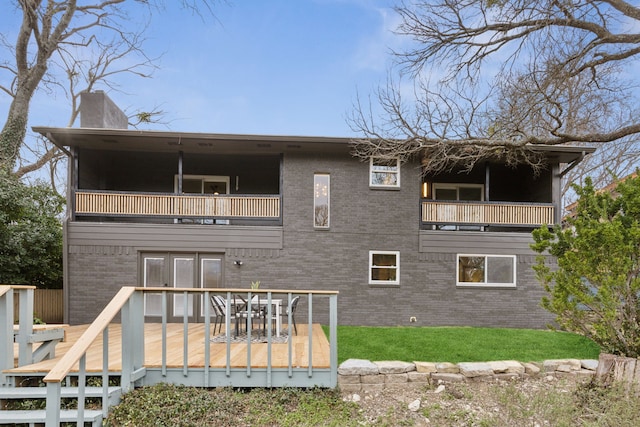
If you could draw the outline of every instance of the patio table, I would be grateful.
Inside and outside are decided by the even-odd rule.
[[[272,315],[270,320],[275,320],[276,326],[276,336],[280,338],[281,331],[281,327],[282,299],[276,298],[272,298],[271,301],[272,308],[271,315]],[[258,304],[261,306],[266,306],[269,302],[267,298],[259,298],[255,296],[251,299],[251,304]],[[236,307],[243,301],[239,301],[234,298],[233,297],[232,302],[234,307]]]

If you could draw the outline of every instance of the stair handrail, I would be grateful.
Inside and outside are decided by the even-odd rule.
[[[109,303],[73,345],[55,365],[44,378],[44,383],[60,382],[64,379],[73,367],[87,351],[90,346],[118,314],[131,297],[136,292],[136,287],[122,287]]]
[[[80,337],[48,373],[43,380],[47,385],[46,420],[46,427],[59,425],[59,414],[61,399],[61,388],[62,382],[76,363],[80,363],[80,369],[78,385],[80,391],[83,395],[85,384],[79,379],[84,377],[84,363],[87,351],[94,341],[107,330],[112,320],[120,313],[125,314],[123,310],[136,292],[136,287],[126,286],[121,288],[118,292]],[[84,411],[84,404],[79,397],[78,402],[78,408],[79,420]],[[101,387],[109,388],[108,382]],[[125,350],[123,347],[123,368]],[[103,405],[107,404],[103,400]]]

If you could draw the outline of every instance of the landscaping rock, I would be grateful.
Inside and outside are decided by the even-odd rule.
[[[344,362],[338,367],[338,373],[341,375],[375,375],[379,374],[379,370],[377,365],[368,360],[356,359],[349,359]]]
[[[420,408],[421,404],[421,400],[419,399],[417,399],[413,401],[408,405],[408,409],[413,412],[417,412]]]
[[[362,384],[384,384],[385,382],[385,376],[383,375],[361,375],[360,378]]]
[[[407,383],[408,381],[408,377],[407,373],[401,373],[399,374],[386,374],[385,377],[385,384],[390,384]]]
[[[360,384],[361,380],[361,376],[359,375],[339,375],[338,378],[338,384],[342,385],[343,384]]]
[[[463,382],[465,379],[464,375],[463,375],[456,373],[442,373],[438,372],[436,373],[432,373],[431,376],[432,380],[436,381],[449,382]]]
[[[488,363],[480,362],[465,362],[457,364],[459,368],[461,374],[469,378],[481,376],[490,376],[494,374],[492,367]]]
[[[414,364],[418,373],[427,373],[437,372],[436,365],[435,363],[429,362],[414,362]]]
[[[444,363],[437,363],[436,365],[436,369],[437,373],[446,373],[457,374],[461,371],[460,370],[458,366],[452,363],[446,362],[442,362]]]
[[[379,361],[377,362],[373,362],[378,368],[380,374],[395,374],[404,373],[417,370],[414,363],[403,362],[401,361]]]
[[[552,372],[557,370],[560,365],[567,365],[571,367],[571,369],[576,371],[581,369],[581,361],[577,359],[552,359],[544,361],[543,366],[545,372]]]
[[[581,362],[581,366],[584,370],[585,369],[593,371],[596,371],[598,366],[598,360],[588,359],[587,359],[579,361]]]
[[[487,362],[491,367],[496,374],[504,373],[511,374],[516,374],[520,375],[525,373],[525,369],[523,365],[517,361],[507,360],[505,361],[497,361]]]
[[[409,382],[414,383],[421,383],[425,384],[429,383],[430,378],[430,374],[428,373],[423,373],[417,372],[413,371],[415,372],[409,372],[407,373],[408,379]]]
[[[540,372],[541,371],[540,367],[533,363],[524,363],[523,366],[525,370],[525,373],[532,376],[537,376]]]

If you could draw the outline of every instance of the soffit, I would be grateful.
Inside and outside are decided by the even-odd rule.
[[[124,129],[34,127],[33,130],[43,135],[60,148],[71,147],[79,147],[91,149],[125,151],[174,152],[211,153],[236,153],[248,154],[298,152],[339,152],[346,153],[350,151],[351,138],[341,137],[290,136],[272,135],[221,134],[209,133],[196,133],[165,131],[144,131]],[[536,145],[533,150],[544,152],[550,160],[562,163],[570,163],[579,159],[584,154],[591,154],[597,149],[593,147],[580,147],[568,145],[556,145],[552,146]]]

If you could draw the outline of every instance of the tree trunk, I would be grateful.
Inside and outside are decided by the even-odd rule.
[[[632,358],[603,353],[599,355],[599,361],[595,378],[597,382],[605,386],[609,386],[615,382],[620,382],[625,383],[630,386],[640,387],[640,359]]]
[[[10,112],[4,127],[0,133],[0,170],[4,170],[8,172],[12,171],[15,165],[18,154],[25,137],[28,111],[22,114],[13,114],[13,108]]]

